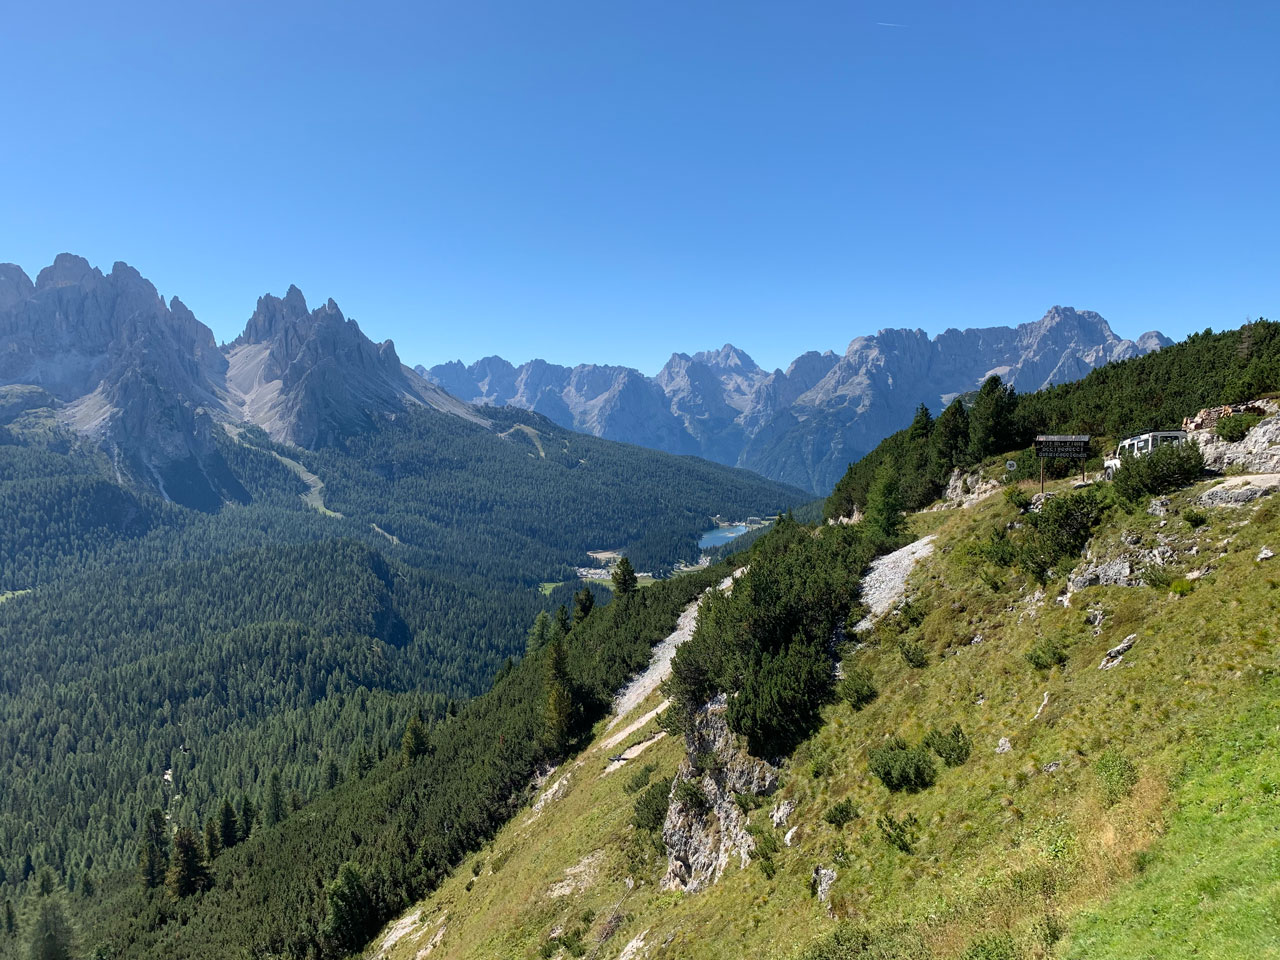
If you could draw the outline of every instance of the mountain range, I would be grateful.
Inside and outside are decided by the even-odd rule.
[[[302,293],[292,285],[284,297],[261,296],[241,336],[220,348],[209,329],[175,296],[166,303],[136,269],[118,261],[106,275],[83,258],[62,253],[32,281],[18,265],[0,263],[0,389],[22,384],[23,390],[7,390],[3,406],[21,430],[58,424],[98,443],[111,456],[116,472],[186,505],[207,507],[244,497],[215,446],[213,431],[219,422],[261,426],[272,439],[310,448],[326,444],[409,407],[426,406],[482,424],[485,418],[402,364],[391,341],[375,344],[331,300],[310,311]]]
[[[1081,378],[1096,366],[1147,354],[1172,342],[1154,330],[1132,340],[1119,338],[1099,313],[1054,305],[1039,321],[1022,325],[946,331],[931,339],[923,330],[888,329],[852,340],[844,354],[810,351],[800,355],[784,370],[766,371],[735,345],[693,354],[675,353],[654,378],[628,367],[585,364],[567,368],[535,359],[517,367],[497,355],[466,365],[457,360],[416,371],[452,395],[475,405],[513,406],[533,410],[566,427],[603,437],[746,468],[816,493],[828,493],[847,467],[888,435],[906,425],[922,402],[936,412],[957,396],[975,389],[989,376],[996,373],[1022,393]]]

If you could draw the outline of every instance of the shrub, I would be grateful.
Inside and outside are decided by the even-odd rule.
[[[1114,749],[1108,749],[1099,756],[1094,766],[1094,771],[1102,786],[1106,804],[1111,806],[1130,793],[1137,780],[1137,771],[1132,761]]]
[[[1204,469],[1204,460],[1198,445],[1193,442],[1160,446],[1142,457],[1124,456],[1121,467],[1113,477],[1113,484],[1118,495],[1125,500],[1135,504],[1147,496],[1167,493],[1198,480]]]
[[[661,830],[666,818],[670,796],[671,780],[662,780],[652,784],[637,799],[634,806],[633,823],[637,830],[655,833]]]
[[[1026,651],[1025,657],[1030,664],[1037,669],[1047,670],[1067,662],[1068,656],[1060,638],[1042,636]]]
[[[1053,567],[1061,560],[1079,555],[1094,529],[1104,516],[1108,503],[1096,488],[1089,488],[1069,496],[1052,497],[1043,502],[1040,512],[1027,514],[1025,530],[1018,545],[1018,564],[1040,583],[1045,583]]]
[[[1161,564],[1150,564],[1142,569],[1140,575],[1145,583],[1155,589],[1166,589],[1172,582],[1174,576]]]
[[[874,701],[878,695],[878,691],[875,686],[870,672],[864,668],[854,666],[840,682],[838,688],[838,694],[844,700],[855,710],[859,710]]]
[[[1221,418],[1215,426],[1215,432],[1218,437],[1229,442],[1238,442],[1244,439],[1249,430],[1258,424],[1262,418],[1254,414],[1236,414]]]
[[[1009,567],[1018,561],[1018,551],[1004,528],[996,528],[991,531],[987,541],[977,547],[976,551],[979,556],[998,567]]]
[[[928,655],[924,646],[918,642],[903,638],[898,643],[898,650],[904,661],[910,666],[918,669],[926,667],[928,663]]]
[[[901,737],[893,736],[881,746],[869,750],[869,764],[871,772],[891,791],[917,792],[931,786],[936,779],[936,769],[928,750],[922,744],[911,748]]]
[[[1192,508],[1186,510],[1182,513],[1182,517],[1192,529],[1197,529],[1208,523],[1209,519],[1208,515],[1203,511]]]
[[[676,787],[674,793],[674,799],[684,807],[690,810],[698,816],[704,815],[710,808],[710,803],[700,784],[694,781],[682,780]]]
[[[1017,486],[1010,486],[1006,488],[1004,495],[1007,503],[1019,510],[1021,512],[1025,512],[1031,505],[1031,497],[1023,490]]]
[[[828,809],[823,818],[836,829],[841,829],[858,816],[858,809],[851,799],[847,797]]]
[[[877,820],[877,825],[883,840],[893,847],[908,855],[912,854],[919,839],[919,820],[914,814],[908,814],[901,819],[895,818],[890,812],[886,811]]]
[[[655,770],[655,765],[650,763],[639,768],[624,784],[624,791],[629,794],[635,794],[647,786],[652,775]]]
[[[1178,596],[1185,596],[1192,592],[1194,588],[1194,583],[1186,578],[1179,578],[1172,581],[1169,586],[1172,593]]]
[[[1007,934],[988,934],[973,942],[962,956],[964,960],[1019,960],[1019,954],[1012,938]]]
[[[943,760],[948,767],[960,766],[966,762],[972,752],[972,741],[963,731],[958,722],[946,733],[932,728],[922,742]]]

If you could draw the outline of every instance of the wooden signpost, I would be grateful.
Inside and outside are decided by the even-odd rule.
[[[1082,461],[1082,480],[1085,479],[1083,461],[1089,457],[1090,453],[1089,443],[1090,435],[1040,435],[1035,438],[1034,445],[1037,456],[1040,460],[1040,471],[1041,491],[1043,495],[1045,487],[1045,475],[1044,460],[1048,458],[1059,458],[1078,459]]]

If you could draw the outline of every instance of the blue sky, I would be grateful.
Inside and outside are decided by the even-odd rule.
[[[1280,314],[1278,4],[1147,2],[672,2],[495,2],[405,3],[10,4],[0,39],[5,138],[0,151],[0,257],[34,271],[68,249],[108,269],[117,258],[135,265],[167,295],[177,294],[224,340],[238,334],[258,295],[298,284],[314,304],[331,295],[374,339],[393,338],[407,363],[483,356],[625,363],[654,373],[673,350],[690,352],[732,341],[772,368],[806,349],[843,349],[852,337],[886,326],[959,327],[1034,321],[1055,302],[1101,311],[1124,336],[1155,327],[1173,335]]]

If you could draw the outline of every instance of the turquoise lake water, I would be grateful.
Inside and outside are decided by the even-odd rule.
[[[726,527],[717,527],[703,534],[699,542],[699,549],[705,549],[722,545],[748,531],[747,526],[740,524]]]

